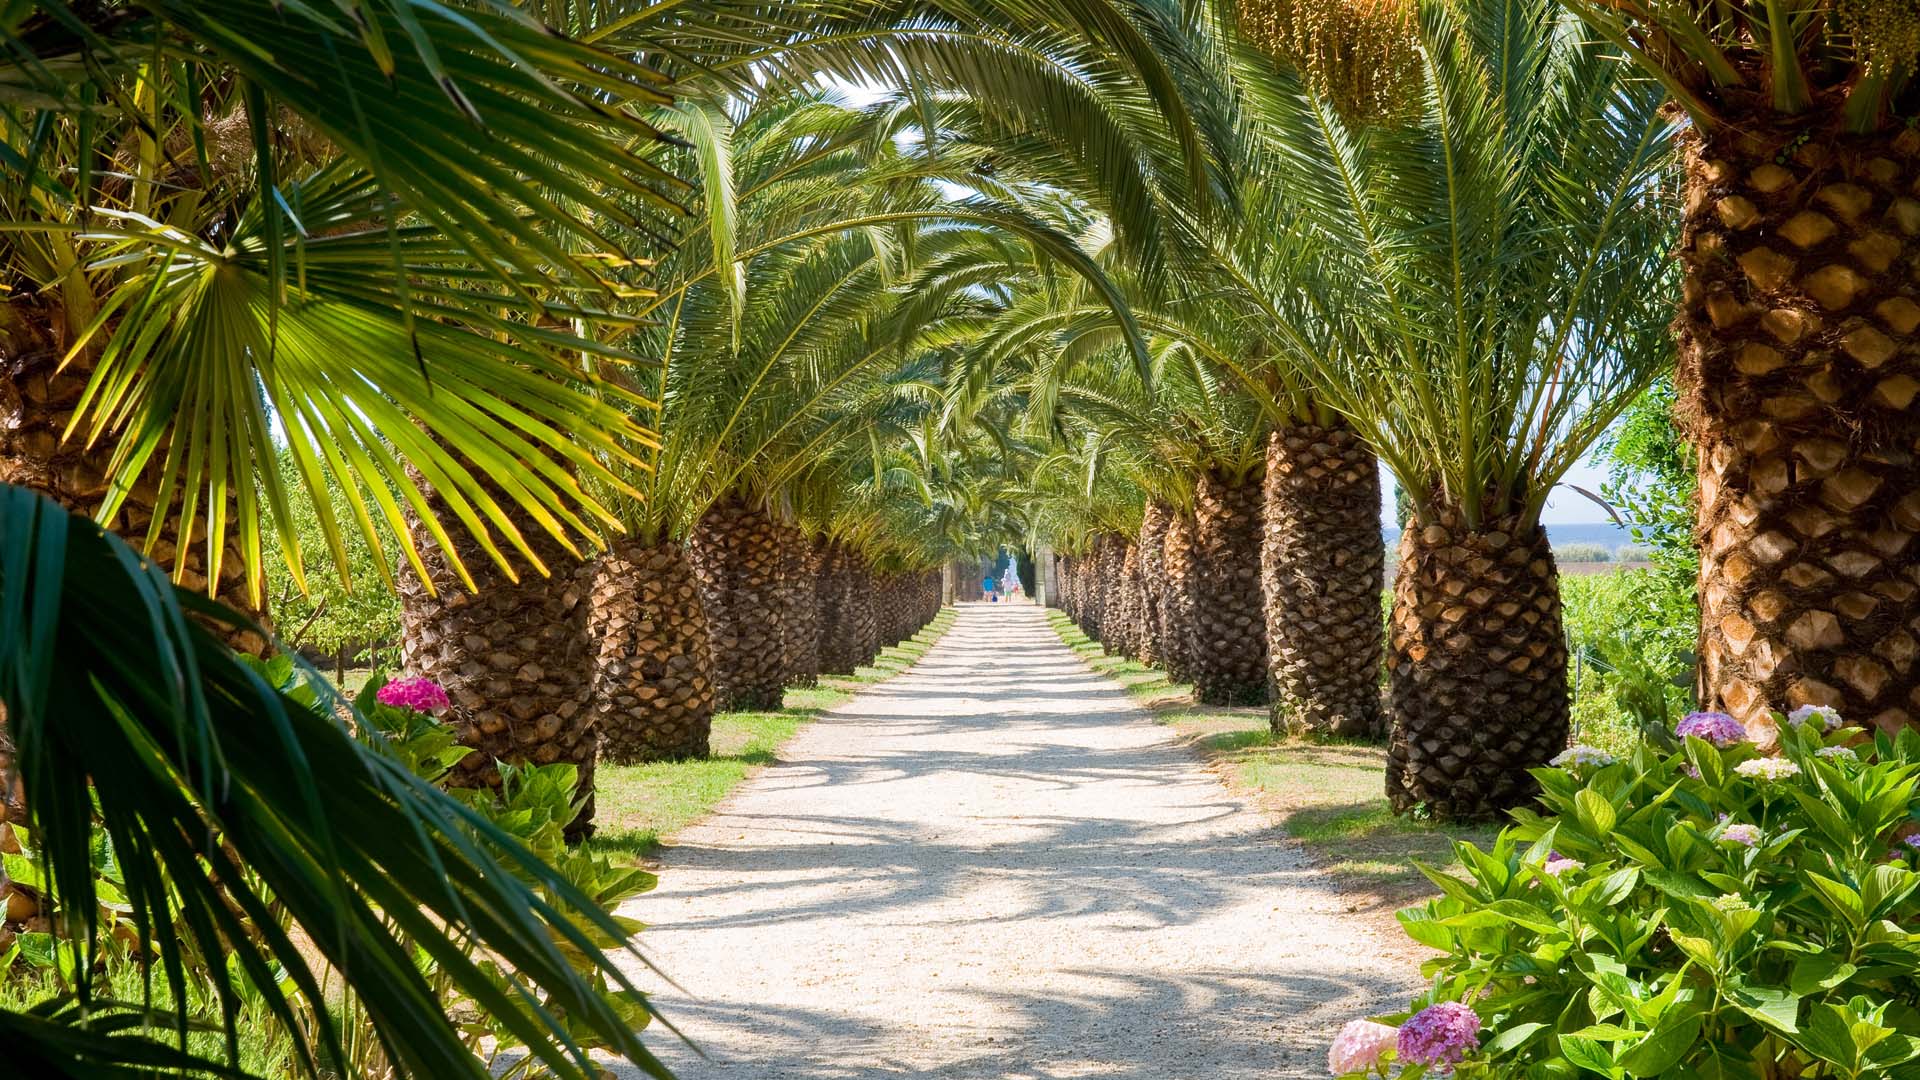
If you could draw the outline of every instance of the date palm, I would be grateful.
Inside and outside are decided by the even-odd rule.
[[[1391,621],[1389,798],[1399,811],[1422,805],[1444,817],[1484,817],[1528,796],[1527,770],[1565,744],[1568,704],[1557,576],[1539,516],[1550,489],[1659,369],[1664,354],[1665,190],[1673,126],[1651,84],[1627,76],[1612,49],[1588,42],[1563,12],[1543,0],[1476,0],[1406,9],[1397,25],[1415,62],[1377,115],[1339,97],[1337,73],[1272,64],[1259,39],[1239,45],[1244,101],[1263,141],[1246,195],[1252,219],[1276,222],[1267,246],[1225,252],[1250,321],[1274,328],[1273,343],[1312,376],[1315,396],[1336,408],[1384,461],[1415,508],[1400,547]],[[1258,383],[1259,369],[1242,369],[1243,382]]]
[[[1682,273],[1678,378],[1680,417],[1699,459],[1701,701],[1765,729],[1769,710],[1818,703],[1894,732],[1920,716],[1920,647],[1913,633],[1920,595],[1904,572],[1920,515],[1920,482],[1906,462],[1920,397],[1920,288],[1913,271],[1920,241],[1920,140],[1911,119],[1920,105],[1920,19],[1908,4],[1863,0],[1818,4],[1772,0],[1627,6],[1567,0],[1567,4],[1665,89],[1686,114],[1684,220],[1677,254]]]

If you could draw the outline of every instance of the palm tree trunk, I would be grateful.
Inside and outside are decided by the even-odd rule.
[[[517,582],[508,577],[465,529],[449,530],[452,548],[473,578],[475,590],[470,593],[416,520],[408,522],[428,571],[425,583],[410,573],[399,578],[405,669],[440,683],[452,700],[455,732],[462,744],[476,748],[447,777],[450,786],[498,788],[502,781],[494,761],[543,765],[566,762],[578,768],[576,791],[584,806],[566,832],[571,840],[592,835],[594,777],[598,745],[597,718],[592,704],[597,656],[589,633],[591,573],[537,523],[509,509],[508,515],[553,576],[545,578],[521,562]],[[444,520],[453,516],[438,496],[428,495],[429,511]]]
[[[798,528],[782,529],[784,563],[782,581],[786,622],[784,643],[788,686],[811,687],[816,685],[820,672],[820,605],[818,591],[822,554],[819,544]]]
[[[1116,537],[1113,542],[1119,568],[1116,586],[1119,599],[1120,648],[1123,656],[1137,661],[1141,658],[1145,608],[1144,587],[1140,572],[1140,559],[1138,545],[1127,538]]]
[[[766,513],[731,497],[714,505],[703,515],[694,532],[689,550],[708,620],[714,665],[715,705],[719,711],[767,711],[781,708],[786,680],[785,627],[781,585],[783,555],[776,526]]]
[[[1542,765],[1566,745],[1569,720],[1567,657],[1557,571],[1544,528],[1510,519],[1468,529],[1458,513],[1442,510],[1427,521],[1415,521],[1403,532],[1393,596],[1390,670],[1391,730],[1387,776],[1387,797],[1397,813],[1423,806],[1442,819],[1471,820],[1489,818],[1532,797],[1536,785],[1526,770]]]
[[[823,672],[848,675],[871,660],[878,634],[869,577],[863,560],[858,553],[839,543],[833,543],[823,559],[818,590],[821,600],[821,668]]]
[[[1687,208],[1679,254],[1685,271],[1685,304],[1680,319],[1680,410],[1698,452],[1702,702],[1764,730],[1769,710],[1818,703],[1890,732],[1912,725],[1920,705],[1920,586],[1912,579],[1912,541],[1920,523],[1920,475],[1912,458],[1920,428],[1920,297],[1914,293],[1920,258],[1920,134],[1908,127],[1873,136],[1836,135],[1838,119],[1764,118],[1687,139]]]
[[[1099,584],[1101,598],[1100,639],[1106,652],[1111,655],[1128,656],[1131,652],[1130,632],[1132,627],[1128,617],[1125,583],[1125,540],[1110,533],[1100,539],[1098,548]]]
[[[1377,459],[1349,428],[1302,425],[1271,433],[1268,442],[1262,568],[1269,664],[1273,690],[1271,725],[1275,735],[1302,729],[1349,737],[1377,738],[1385,733],[1380,687],[1383,629],[1380,606],[1383,583],[1384,543],[1380,526],[1381,495]]]
[[[617,764],[707,756],[713,708],[712,665],[707,625],[696,580],[682,544],[671,541],[651,545],[625,540],[599,561],[592,598],[591,632],[597,651],[593,697],[606,759]]]
[[[62,317],[55,308],[25,299],[0,304],[0,482],[37,490],[76,513],[92,517],[108,491],[107,470],[117,446],[110,438],[88,447],[85,437],[63,438],[93,370],[93,355],[84,350],[62,369]],[[205,541],[181,545],[176,523],[166,522],[149,556],[190,590],[207,593],[208,550]],[[221,556],[220,581],[212,593],[216,599],[267,627],[264,599],[255,604],[246,587],[247,562],[239,538],[229,530]],[[107,528],[142,549],[157,508],[158,484],[152,476],[137,484]],[[218,630],[235,651],[257,656],[266,654],[269,642],[250,630],[233,630],[222,624]],[[204,518],[197,532],[204,536]]]
[[[1263,703],[1267,696],[1266,634],[1260,580],[1261,515],[1262,485],[1258,477],[1236,481],[1214,470],[1201,475],[1196,487],[1192,585],[1194,648],[1191,658],[1196,698],[1206,704],[1247,705]]]
[[[1164,505],[1150,502],[1145,509],[1138,542],[1138,569],[1142,602],[1139,631],[1141,663],[1163,669],[1167,666],[1167,649],[1164,640],[1165,619],[1161,609],[1165,601],[1165,566],[1164,545],[1168,514]]]
[[[1169,516],[1163,544],[1163,559],[1166,570],[1162,639],[1167,651],[1166,669],[1171,680],[1178,683],[1191,683],[1194,677],[1194,654],[1197,635],[1194,605],[1194,521],[1186,513],[1172,512]]]

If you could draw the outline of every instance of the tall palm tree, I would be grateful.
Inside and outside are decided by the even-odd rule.
[[[1546,0],[1479,0],[1459,5],[1423,5],[1401,23],[1420,63],[1391,120],[1345,114],[1317,77],[1274,68],[1256,43],[1244,43],[1245,99],[1263,137],[1261,178],[1245,188],[1251,214],[1279,223],[1267,252],[1239,254],[1254,286],[1240,296],[1313,380],[1314,394],[1338,410],[1384,460],[1415,507],[1400,548],[1391,627],[1389,797],[1398,810],[1423,805],[1440,816],[1484,817],[1530,794],[1529,769],[1565,744],[1568,706],[1557,575],[1539,518],[1549,491],[1656,372],[1664,356],[1665,190],[1672,126],[1653,87],[1627,76],[1611,49],[1589,42]]]
[[[1906,576],[1907,552],[1920,522],[1920,485],[1908,463],[1919,388],[1920,301],[1912,268],[1920,245],[1920,138],[1911,119],[1920,105],[1914,12],[1898,4],[1793,5],[1776,0],[1617,6],[1567,0],[1567,4],[1661,86],[1686,113],[1684,218],[1680,241],[1680,413],[1699,458],[1701,702],[1764,728],[1769,709],[1819,703],[1894,732],[1920,716],[1920,649],[1911,623],[1920,613],[1920,592]]]

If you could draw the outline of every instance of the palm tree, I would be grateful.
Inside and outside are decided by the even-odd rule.
[[[1913,13],[1896,4],[1852,3],[1798,7],[1773,0],[1742,0],[1724,5],[1677,2],[1633,8],[1567,0],[1568,5],[1660,85],[1686,113],[1684,215],[1680,241],[1679,412],[1699,458],[1701,706],[1726,710],[1764,729],[1769,709],[1819,703],[1894,732],[1914,722],[1919,650],[1911,624],[1920,611],[1920,592],[1906,576],[1906,550],[1920,524],[1920,485],[1906,461],[1920,378],[1913,367],[1920,312],[1912,270],[1920,239],[1920,201],[1914,188],[1920,143],[1911,119],[1920,103]]]
[[[1235,253],[1249,283],[1245,308],[1276,328],[1276,344],[1313,377],[1313,393],[1340,413],[1386,463],[1415,508],[1400,547],[1391,626],[1389,799],[1400,811],[1423,805],[1442,817],[1480,817],[1514,804],[1531,793],[1527,772],[1565,745],[1568,703],[1557,575],[1539,515],[1550,489],[1656,372],[1664,354],[1662,294],[1666,232],[1661,195],[1672,127],[1650,85],[1627,77],[1611,50],[1586,42],[1546,0],[1476,0],[1460,6],[1424,5],[1400,24],[1419,63],[1391,121],[1343,115],[1321,76],[1278,74],[1254,45],[1243,46],[1244,97],[1263,137],[1262,176],[1244,190],[1253,219],[1276,222],[1267,251]],[[1243,382],[1258,383],[1258,369],[1241,368]]]

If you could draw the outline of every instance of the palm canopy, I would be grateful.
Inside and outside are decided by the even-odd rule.
[[[1920,86],[1914,79],[1920,55],[1920,18],[1910,5],[1888,0],[1732,0],[1655,0],[1639,4],[1562,0],[1597,31],[1622,49],[1681,105],[1703,130],[1748,123],[1755,114],[1770,112],[1786,117],[1836,112],[1846,130],[1860,133],[1899,127],[1920,101]]]
[[[622,294],[606,270],[653,247],[677,219],[683,186],[650,159],[665,135],[641,115],[666,101],[661,76],[627,57],[553,34],[510,4],[372,3],[347,12],[251,0],[214,6],[157,0],[123,5],[17,4],[1,26],[0,92],[13,106],[0,114],[0,260],[7,290],[45,314],[63,363],[92,367],[67,437],[111,446],[104,520],[137,488],[156,499],[150,545],[165,525],[204,526],[214,583],[229,529],[237,534],[259,596],[263,529],[274,528],[299,573],[286,486],[266,462],[282,437],[309,489],[331,478],[353,493],[353,521],[322,520],[338,564],[341,528],[401,527],[401,502],[426,510],[401,464],[410,461],[497,559],[525,543],[477,474],[484,474],[549,532],[593,537],[609,519],[578,478],[608,474],[595,454],[625,455],[648,431],[593,392],[579,355],[629,361],[563,328],[567,319],[613,320]]]
[[[723,109],[704,105],[688,130],[688,173],[702,176],[701,222],[652,275],[658,295],[638,310],[638,324],[621,342],[623,348],[661,361],[630,376],[640,399],[657,403],[661,439],[627,478],[639,495],[621,503],[628,525],[643,537],[684,536],[708,504],[726,494],[767,497],[847,439],[866,446],[882,411],[914,380],[926,354],[953,336],[978,305],[972,293],[987,273],[1038,260],[1081,277],[1124,343],[1132,341],[1121,295],[1070,238],[1018,206],[981,197],[956,201],[951,186],[970,177],[965,159],[934,161],[901,149],[900,132],[911,117],[894,102],[854,111],[815,94]]]
[[[1578,24],[1546,0],[1475,0],[1463,4],[1423,4],[1410,25],[1424,63],[1404,122],[1349,123],[1329,100],[1243,42],[1232,67],[1253,135],[1245,228],[1218,241],[1202,290],[1209,303],[1231,303],[1247,338],[1263,338],[1281,361],[1307,376],[1313,396],[1343,414],[1373,445],[1417,507],[1458,509],[1470,525],[1515,514],[1524,525],[1536,521],[1551,488],[1667,361],[1669,213],[1672,125],[1656,86],[1628,76],[1611,50],[1586,40]],[[1274,365],[1232,365],[1249,390],[1274,395]]]

